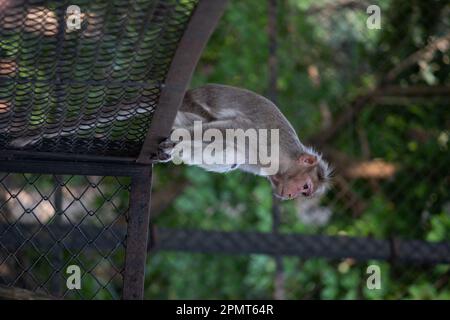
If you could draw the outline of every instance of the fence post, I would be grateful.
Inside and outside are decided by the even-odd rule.
[[[277,39],[277,15],[278,5],[277,0],[268,0],[268,34],[269,46],[268,73],[269,77],[268,92],[268,97],[273,103],[277,104],[278,89],[277,85],[278,71],[277,46],[278,46]],[[281,255],[274,255],[276,269],[275,271],[274,294],[274,299],[281,300],[285,300],[284,274],[283,259]],[[272,195],[272,232],[277,235],[281,217],[281,208],[279,199]]]
[[[131,187],[129,201],[129,206],[127,232],[124,276],[123,285],[123,299],[130,300],[143,299],[144,287],[145,270],[148,240],[150,211],[150,203],[152,175],[152,166],[144,167],[140,174],[134,174],[131,179]]]
[[[63,259],[64,251],[61,245],[58,243],[54,247],[52,251],[52,257],[53,263],[56,269],[56,274],[52,278],[51,288],[52,294],[56,297],[61,297],[63,293],[63,289],[64,277],[62,276],[64,263]],[[53,181],[55,189],[54,196],[54,203],[55,215],[53,219],[53,223],[59,230],[63,225],[63,193],[61,184],[64,178],[60,175],[53,175]],[[58,236],[58,242],[60,239]]]

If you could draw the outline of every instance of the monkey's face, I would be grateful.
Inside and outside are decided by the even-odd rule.
[[[324,191],[326,187],[326,175],[329,173],[323,172],[323,167],[321,167],[327,163],[320,163],[316,155],[304,154],[297,161],[286,173],[274,175],[269,178],[273,186],[275,195],[284,200],[293,199],[299,196],[307,197],[311,197]]]
[[[271,179],[274,189],[275,195],[284,200],[293,199],[299,196],[308,197],[312,196],[315,192],[316,188],[316,184],[313,178],[313,174],[309,173],[300,173],[296,175],[290,176],[284,175],[280,177]]]

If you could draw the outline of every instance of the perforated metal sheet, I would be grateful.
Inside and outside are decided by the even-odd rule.
[[[137,157],[148,129],[174,53],[198,0],[86,1],[26,1],[0,0],[0,150],[25,150],[29,151],[101,156]],[[81,30],[69,30],[66,24],[66,10],[69,5],[78,5],[81,10]]]

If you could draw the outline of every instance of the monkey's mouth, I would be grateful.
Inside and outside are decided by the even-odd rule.
[[[301,196],[304,198],[309,199],[314,197],[314,195],[313,193],[309,193],[303,192],[292,195],[292,194],[287,195],[279,194],[276,192],[274,192],[274,195],[281,200],[285,201],[286,200],[292,200],[297,198]]]
[[[274,192],[275,197],[277,197],[279,199],[284,201],[287,200],[293,199],[293,198],[279,194],[276,192]]]

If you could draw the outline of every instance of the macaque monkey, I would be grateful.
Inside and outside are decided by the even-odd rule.
[[[223,85],[209,84],[187,92],[175,120],[171,136],[160,143],[154,160],[159,162],[178,161],[191,165],[196,165],[210,171],[219,172],[226,172],[237,169],[266,177],[272,185],[275,195],[282,199],[292,199],[300,196],[309,197],[323,193],[327,187],[331,169],[318,153],[302,144],[289,122],[271,101],[251,91]],[[76,127],[61,134],[55,133],[17,138],[10,143],[11,147],[22,148],[38,143],[43,138],[52,138],[58,135],[76,135],[78,129],[95,129],[95,123],[82,127]],[[261,146],[270,149],[270,162],[261,161]],[[103,119],[102,123],[113,121],[125,121],[129,119],[113,118]],[[257,144],[251,144],[252,131],[259,140]],[[231,152],[235,156],[229,161],[218,162],[217,159],[227,159]],[[191,155],[202,154],[201,162]],[[196,124],[201,124],[201,132],[196,132]],[[240,134],[229,137],[230,130]],[[261,135],[270,130],[270,137]],[[179,135],[180,130],[188,135]],[[210,148],[214,142],[216,148]],[[245,139],[239,140],[239,135]]]
[[[329,166],[320,155],[310,148],[305,147],[300,141],[296,133],[288,121],[273,103],[267,99],[253,92],[246,90],[224,85],[210,84],[188,91],[177,114],[171,138],[161,143],[158,158],[163,161],[168,161],[174,157],[174,152],[179,144],[187,142],[178,140],[174,138],[176,130],[181,128],[193,133],[195,121],[201,122],[203,131],[210,129],[216,130],[226,137],[226,131],[232,129],[268,129],[278,129],[279,140],[277,162],[278,171],[274,172],[268,172],[267,167],[258,163],[248,164],[249,159],[256,150],[245,141],[248,151],[245,155],[241,155],[244,159],[243,163],[229,164],[215,164],[196,163],[191,159],[192,153],[188,156],[181,156],[184,163],[198,165],[207,170],[217,172],[225,172],[237,169],[267,177],[273,187],[275,195],[282,199],[292,199],[301,195],[307,197],[323,193],[326,189],[331,170]],[[207,146],[203,140],[196,145],[203,152]],[[230,146],[239,153],[239,146],[234,145]],[[225,141],[225,145],[229,145],[231,141]],[[194,139],[189,145],[194,145]],[[194,152],[198,151],[193,146]]]

